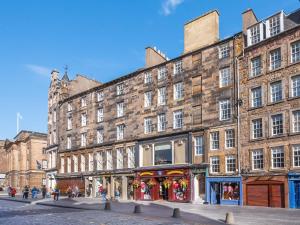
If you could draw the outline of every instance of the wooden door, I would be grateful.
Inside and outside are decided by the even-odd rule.
[[[263,206],[268,207],[269,205],[269,198],[268,189],[268,185],[247,185],[247,191],[246,189],[247,195],[247,205],[254,206]]]
[[[270,195],[270,207],[284,207],[284,197],[283,185],[281,184],[274,184],[270,185],[270,191],[269,189]]]

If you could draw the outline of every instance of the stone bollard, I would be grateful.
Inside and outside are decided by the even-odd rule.
[[[111,210],[111,204],[108,200],[106,203],[105,201],[105,205],[104,210]]]
[[[141,213],[142,212],[141,209],[141,205],[135,205],[134,209],[134,213]]]
[[[178,208],[174,208],[173,212],[173,216],[171,217],[175,218],[179,218],[180,216],[180,209]]]
[[[235,224],[234,219],[233,213],[231,212],[227,212],[226,215],[225,224],[234,225]]]

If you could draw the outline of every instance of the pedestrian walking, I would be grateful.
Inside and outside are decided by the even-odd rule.
[[[11,188],[11,197],[15,197],[16,193],[16,189],[15,188]]]
[[[28,199],[29,193],[29,186],[25,185],[27,186],[24,187],[23,198]]]
[[[11,197],[11,195],[12,187],[10,186],[8,186],[7,191],[9,197]]]
[[[59,200],[59,197],[60,191],[58,187],[57,186],[54,190],[54,200],[57,201]]]
[[[41,189],[42,193],[42,196],[44,200],[46,197],[47,190],[45,185],[43,185]]]
[[[32,197],[33,198],[37,198],[38,190],[35,186],[34,186],[31,191]]]
[[[72,190],[70,186],[69,186],[66,193],[67,193],[68,198],[71,198],[72,196]]]

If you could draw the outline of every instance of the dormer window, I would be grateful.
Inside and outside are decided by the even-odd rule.
[[[271,17],[269,20],[269,27],[270,37],[277,35],[279,32],[280,34],[281,29],[280,28],[280,15],[276,15],[278,16]]]
[[[250,37],[251,45],[255,44],[261,41],[260,38],[260,27],[261,26],[257,25],[251,28],[250,29]]]

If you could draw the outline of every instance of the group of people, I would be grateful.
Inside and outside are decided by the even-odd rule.
[[[48,192],[46,187],[44,184],[39,190],[38,188],[34,186],[34,187],[30,189],[30,188],[27,184],[22,190],[22,198],[24,199],[28,199],[31,192],[31,198],[37,198],[39,193],[42,193],[42,198],[46,198],[48,193],[50,198],[50,195],[53,195],[53,199],[57,201],[59,199],[60,191],[58,187],[53,188],[55,189],[50,189],[50,191]],[[7,190],[8,196],[13,197],[15,197],[17,192],[16,188],[9,186],[8,186]]]
[[[75,187],[74,185],[71,189],[70,185],[67,189],[66,193],[69,198],[79,197],[80,195],[80,191],[77,185]]]

